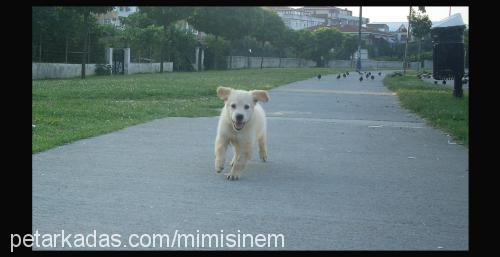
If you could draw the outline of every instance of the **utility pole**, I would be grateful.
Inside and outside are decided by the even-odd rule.
[[[410,9],[408,19],[407,35],[406,40],[405,50],[404,54],[403,69],[403,73],[406,74],[407,58],[408,43],[410,34],[410,24],[412,11],[412,7],[410,5]]]
[[[451,7],[450,5],[449,12],[449,16],[451,16]]]
[[[361,37],[362,19],[362,6],[360,6],[359,13],[359,24],[358,41],[358,54],[357,63],[356,67],[359,72],[361,69]]]

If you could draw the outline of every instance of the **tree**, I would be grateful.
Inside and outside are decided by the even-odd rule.
[[[314,57],[320,66],[324,66],[333,56],[332,49],[338,49],[342,45],[343,37],[342,33],[335,28],[331,28],[323,27],[314,31],[315,36],[316,40],[315,41],[316,45],[315,50]]]
[[[90,7],[86,6],[84,7],[65,7],[72,11],[78,15],[83,16],[83,26],[82,37],[84,42],[82,52],[82,61],[81,76],[83,80],[85,78],[86,68],[86,62],[88,58],[88,35],[90,32],[89,16],[92,14],[98,14],[105,13],[110,11],[114,8],[109,6],[95,7]]]
[[[152,58],[153,48],[159,48],[161,47],[163,27],[158,25],[154,24],[153,20],[148,17],[146,13],[140,12],[136,12],[121,20],[124,26],[123,36],[125,40],[128,47],[132,47],[136,50],[134,52],[138,55],[139,63],[144,55],[148,55],[151,62]]]
[[[304,59],[312,59],[317,49],[316,48],[317,46],[315,34],[308,30],[298,30],[297,33],[297,40],[293,42],[292,43],[298,57]]]
[[[410,19],[410,23],[412,35],[414,35],[418,41],[418,61],[420,62],[421,47],[423,38],[429,34],[432,23],[429,18],[428,15],[421,13],[422,9],[419,8],[420,12],[417,12],[413,11]],[[425,14],[425,10],[424,8],[424,12]]]
[[[358,46],[358,40],[356,36],[351,35],[347,34],[343,34],[343,38],[342,43],[340,47],[334,51],[334,54],[335,58],[342,59],[352,59],[353,57],[354,52],[357,50]]]
[[[112,7],[32,7],[32,34],[33,60],[37,57],[38,61],[57,62],[67,62],[72,59],[68,55],[69,45],[79,45],[78,48],[82,48],[81,54],[82,72],[82,77],[84,77],[85,66],[84,63],[88,61],[90,49],[94,52],[99,49],[99,45],[90,44],[89,37],[92,36],[93,42],[97,42],[102,31],[99,27],[95,18],[92,14],[104,13],[112,9]],[[43,42],[51,42],[46,44]]]
[[[139,7],[139,11],[146,13],[149,18],[153,20],[156,25],[163,26],[163,35],[161,38],[163,42],[162,42],[160,50],[160,72],[163,72],[163,67],[165,48],[171,45],[173,39],[170,37],[175,34],[175,27],[171,25],[176,21],[186,19],[192,15],[194,11],[194,7],[178,7],[180,6],[164,7],[154,6],[152,7]]]
[[[258,20],[254,30],[252,34],[257,40],[261,42],[263,49],[267,41],[268,43],[274,44],[279,43],[279,41],[285,31],[286,26],[280,17],[275,13],[271,11],[260,8],[257,10]],[[263,60],[264,56],[262,54],[261,61],[261,67],[262,69]]]
[[[169,58],[174,64],[174,70],[193,70],[192,64],[194,61],[195,55],[193,50],[197,46],[197,41],[194,35],[190,32],[184,29],[180,28],[176,28],[172,25],[169,25],[175,28],[169,29],[169,35],[168,35],[171,40],[169,45],[170,49],[169,54]]]
[[[237,40],[249,35],[251,35],[254,29],[258,27],[259,18],[262,14],[259,7],[196,7],[193,14],[187,21],[194,26],[197,30],[214,35],[215,36],[214,40],[217,41],[221,37],[231,41]],[[219,52],[215,52],[214,55],[219,55]],[[217,68],[216,62],[213,68]],[[214,63],[217,59],[219,58],[214,58]]]
[[[32,7],[32,60],[37,56],[40,63],[42,60],[42,43],[44,38],[51,34],[49,29],[52,28],[57,24],[57,12],[56,7]],[[35,40],[35,39],[38,40],[38,45]]]

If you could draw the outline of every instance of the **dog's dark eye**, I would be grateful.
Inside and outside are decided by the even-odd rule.
[[[249,109],[249,105],[245,105],[244,107],[245,109]]]
[[[235,106],[237,105],[233,104],[230,106],[234,109],[237,107]]]

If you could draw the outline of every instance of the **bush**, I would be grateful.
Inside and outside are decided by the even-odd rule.
[[[96,64],[95,73],[97,75],[111,75],[111,71],[112,69],[111,65],[107,64]]]

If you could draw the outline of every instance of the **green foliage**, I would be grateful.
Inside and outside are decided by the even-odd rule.
[[[355,36],[345,34],[341,47],[334,52],[336,58],[338,59],[342,59],[346,60],[352,58],[352,54],[358,49],[358,38]],[[365,41],[362,41],[362,47],[364,42]]]
[[[418,39],[420,39],[429,34],[432,23],[429,18],[428,15],[413,11],[410,20],[411,29],[411,33]]]
[[[229,56],[230,43],[229,41],[219,37],[210,35],[205,39],[207,46],[205,52],[205,64],[208,69],[224,69],[227,67],[227,63],[226,56]]]
[[[175,26],[171,25],[166,36],[171,39],[168,42],[168,47],[166,52],[168,56],[168,60],[173,62],[174,66],[174,71],[181,71],[179,70],[189,71],[193,70],[191,63],[195,63],[195,48],[198,44],[193,34],[186,30],[177,28]]]
[[[209,7],[203,6],[205,7],[196,7],[192,16],[188,20],[197,30],[217,36],[221,36],[228,40],[235,40],[252,34],[257,24],[260,20],[259,18],[261,7]]]
[[[146,14],[156,25],[163,26],[165,30],[169,27],[168,26],[179,20],[185,19],[189,17],[193,14],[194,7],[171,6],[167,7],[163,6],[152,6],[148,7],[144,6],[139,7],[139,11]]]
[[[328,28],[324,27],[326,28],[321,28],[314,31],[315,43],[317,44],[316,49],[312,57],[318,64],[321,67],[331,59],[333,58],[333,53],[334,49],[338,49],[342,44],[344,37],[342,33],[336,29],[332,28]]]
[[[285,31],[286,26],[280,17],[275,13],[271,11],[260,8],[256,10],[260,13],[260,21],[256,26],[252,35],[259,41],[264,42],[268,42],[279,45],[280,41],[282,38]]]
[[[159,59],[157,53],[161,46],[165,36],[163,26],[156,25],[153,20],[149,18],[147,14],[143,12],[136,12],[123,19],[124,28],[122,33],[126,46],[133,49],[132,55],[132,59],[141,62],[145,59],[149,59],[151,61],[154,59]]]
[[[82,58],[81,54],[71,54],[71,52],[82,51],[84,48],[84,40],[91,40],[88,44],[93,62],[100,62],[104,57],[104,47],[99,40],[103,32],[94,15],[105,12],[112,9],[112,7],[85,7],[51,6],[40,6],[38,7],[32,7],[32,60],[46,62],[62,62],[77,63],[81,62]],[[83,22],[87,19],[87,23]]]

